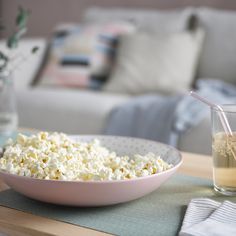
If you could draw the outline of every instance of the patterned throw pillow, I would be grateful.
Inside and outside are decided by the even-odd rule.
[[[109,76],[119,36],[125,34],[131,33],[135,31],[134,27],[131,23],[125,22],[116,22],[114,23],[85,25],[64,27],[58,31],[56,33],[51,43],[47,62],[39,83],[42,85],[53,85],[77,88],[81,88],[100,89],[100,88]]]

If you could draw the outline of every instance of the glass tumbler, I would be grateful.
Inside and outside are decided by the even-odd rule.
[[[215,108],[211,108],[212,132],[212,144],[213,166],[213,176],[214,188],[216,192],[226,195],[232,196],[236,195],[236,104],[234,105],[223,105],[221,106],[228,121],[230,127],[232,131],[232,135],[225,131],[227,131],[222,123],[222,115],[223,113]]]

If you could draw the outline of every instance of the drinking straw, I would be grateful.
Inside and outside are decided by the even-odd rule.
[[[213,103],[206,99],[202,97],[193,91],[190,91],[190,95],[193,97],[206,104],[213,108],[214,108],[221,112],[219,112],[219,117],[224,130],[227,136],[233,136],[233,133],[230,126],[227,118],[223,109],[220,105]],[[230,146],[231,153],[232,153],[235,160],[236,160],[236,154],[234,150]]]
[[[206,99],[202,97],[193,91],[190,91],[190,95],[193,97],[206,104],[213,108],[218,109],[216,110],[220,111],[219,115],[220,119],[221,122],[225,132],[227,135],[231,135],[232,137],[233,133],[230,126],[227,118],[223,109],[220,105],[213,103]]]

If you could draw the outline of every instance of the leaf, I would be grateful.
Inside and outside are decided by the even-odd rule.
[[[11,49],[16,48],[18,45],[19,41],[22,37],[27,31],[27,29],[25,26],[24,28],[20,28],[19,30],[15,32],[8,38],[7,43],[7,47]]]
[[[26,26],[28,18],[30,13],[29,11],[24,9],[21,7],[19,7],[18,10],[18,14],[16,18],[16,24],[18,28],[24,28]]]
[[[0,71],[4,69],[7,65],[9,59],[8,58],[4,53],[0,51]]]
[[[25,34],[26,34],[27,30],[27,29],[28,28],[24,27],[22,28],[21,28],[15,33],[17,38],[18,38],[19,41],[21,37]]]
[[[0,59],[4,59],[4,60],[8,61],[8,57],[2,52],[0,50]]]
[[[40,49],[38,48],[40,47],[36,46],[32,48],[31,53],[33,54],[38,53],[36,52]]]
[[[10,36],[7,40],[7,47],[10,49],[16,48],[18,45],[19,37],[18,39],[17,33],[12,33],[14,34]]]

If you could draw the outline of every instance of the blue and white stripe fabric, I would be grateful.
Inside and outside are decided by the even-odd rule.
[[[178,133],[182,133],[198,124],[208,113],[209,107],[190,96],[183,96],[176,109],[175,116],[176,121],[174,125],[174,130]],[[236,102],[236,86],[229,84],[217,79],[198,79],[196,85],[196,90],[198,94],[207,99],[217,104],[228,104]]]
[[[180,236],[236,236],[236,204],[229,201],[225,201],[222,203],[205,198],[199,198],[195,199],[192,199],[188,206],[179,235]]]

